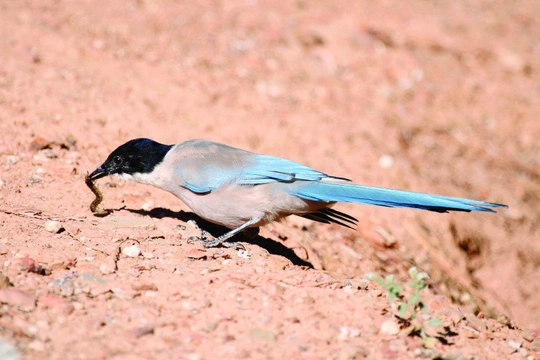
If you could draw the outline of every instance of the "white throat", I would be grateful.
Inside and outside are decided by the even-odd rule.
[[[123,180],[129,181],[133,181],[139,183],[152,185],[155,186],[159,186],[156,182],[155,176],[152,176],[152,173],[139,173],[129,174],[123,173],[125,174],[115,174],[115,176]]]

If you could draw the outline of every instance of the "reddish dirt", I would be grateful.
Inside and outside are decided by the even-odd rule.
[[[314,2],[200,1],[18,1],[0,0],[0,265],[0,352],[5,358],[108,359],[316,358],[321,359],[391,358],[537,358],[540,350],[540,121],[540,2],[464,1],[457,2],[399,1]],[[358,232],[292,218],[262,229],[260,236],[246,243],[247,253],[226,249],[205,249],[187,239],[198,232],[190,220],[211,231],[174,196],[156,189],[109,178],[97,182],[105,196],[104,207],[115,211],[106,218],[95,218],[88,209],[93,196],[84,184],[84,173],[94,170],[117,145],[141,135],[169,144],[192,138],[207,138],[254,151],[288,158],[359,183],[500,202],[511,207],[496,214],[442,214],[354,205],[337,206],[360,219]],[[439,336],[432,348],[424,348],[420,337],[407,334],[406,325],[396,319],[397,306],[366,274],[393,275],[409,295],[407,271],[413,265],[430,274],[429,287],[420,293],[430,316],[439,318],[444,326],[426,327],[428,334]]]

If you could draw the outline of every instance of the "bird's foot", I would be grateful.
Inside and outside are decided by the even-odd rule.
[[[234,249],[235,250],[245,250],[245,248],[241,243],[227,241],[227,239],[222,236],[215,238],[208,232],[204,230],[201,230],[201,237],[193,236],[189,238],[189,240],[201,242],[206,248],[209,248],[221,246]]]

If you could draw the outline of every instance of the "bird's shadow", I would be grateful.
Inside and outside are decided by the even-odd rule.
[[[125,207],[121,209],[116,209],[112,211],[124,210],[133,213],[158,219],[165,218],[171,218],[186,222],[192,219],[202,229],[206,230],[214,236],[218,236],[229,231],[228,228],[211,223],[201,218],[192,212],[178,211],[173,211],[169,209],[158,207],[148,211],[141,209],[130,209]],[[295,265],[313,268],[313,265],[309,262],[297,256],[294,251],[285,246],[281,243],[274,240],[257,235],[257,236],[250,238],[241,234],[236,236],[240,241],[259,246],[265,249],[270,253],[274,255],[279,255],[288,259]]]

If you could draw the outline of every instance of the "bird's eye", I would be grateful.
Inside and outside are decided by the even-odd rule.
[[[123,161],[121,157],[119,156],[115,156],[113,159],[114,164],[117,165],[121,165]]]

